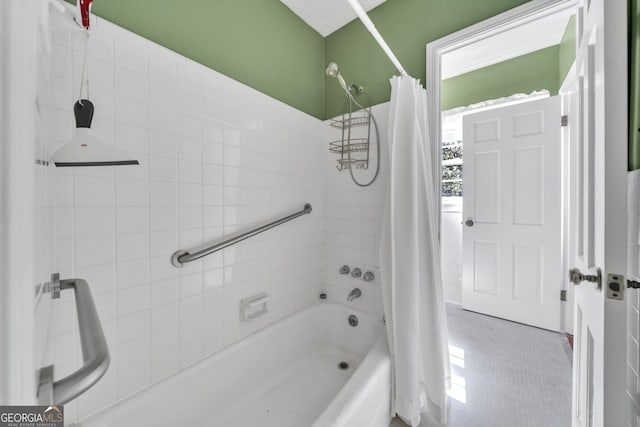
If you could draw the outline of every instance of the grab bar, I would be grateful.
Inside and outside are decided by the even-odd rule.
[[[250,231],[228,239],[218,243],[212,244],[208,244],[201,249],[197,248],[187,251],[183,250],[179,250],[174,253],[171,258],[171,262],[174,267],[180,268],[184,264],[201,258],[205,256],[218,251],[248,238],[263,232],[294,219],[302,215],[312,212],[312,205],[307,202],[302,210],[262,226],[256,228]]]
[[[83,279],[66,279],[58,282],[56,278],[53,283],[49,283],[46,289],[52,293],[52,298],[56,298],[56,289],[64,290],[69,288],[74,290],[83,360],[83,366],[69,375],[57,381],[53,382],[53,364],[39,370],[38,400],[41,405],[64,404],[72,400],[90,388],[106,373],[110,363],[110,357],[108,347],[88,283]]]

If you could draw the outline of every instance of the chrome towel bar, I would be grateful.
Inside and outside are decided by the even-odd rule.
[[[107,344],[95,305],[87,282],[82,279],[66,279],[59,282],[59,290],[70,289],[74,290],[83,360],[83,366],[69,375],[57,381],[53,382],[53,364],[40,369],[38,392],[38,401],[40,405],[64,404],[72,400],[93,386],[106,372],[110,363],[110,357]],[[53,283],[52,289],[57,288],[57,283]]]
[[[199,259],[205,256],[218,251],[248,238],[263,232],[294,219],[298,217],[311,212],[313,207],[307,202],[302,210],[244,233],[217,243],[211,244],[210,243],[203,247],[196,248],[188,251],[182,250],[177,251],[172,255],[171,260],[172,265],[178,268],[183,266],[183,264]]]

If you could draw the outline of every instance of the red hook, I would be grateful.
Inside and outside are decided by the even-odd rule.
[[[90,6],[93,0],[78,0],[78,2],[80,9],[82,22],[82,26],[86,29],[88,30],[90,26]]]

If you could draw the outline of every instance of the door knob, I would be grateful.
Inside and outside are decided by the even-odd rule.
[[[464,223],[466,226],[471,227],[475,224],[474,223],[472,219],[467,219]]]
[[[594,283],[596,286],[597,290],[600,290],[602,285],[601,271],[599,267],[596,270],[596,274],[592,275],[587,274],[583,274],[578,268],[574,268],[569,271],[569,278],[571,283],[576,286],[580,284],[584,281]]]

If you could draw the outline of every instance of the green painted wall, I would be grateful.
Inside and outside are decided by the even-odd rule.
[[[442,82],[441,91],[441,105],[443,110],[512,95],[518,93],[528,93],[544,89],[549,90],[553,96],[558,93],[559,85],[558,77],[559,45],[543,49],[448,79]]]
[[[93,4],[92,11],[104,18],[318,118],[329,118],[344,110],[344,95],[335,80],[324,77],[324,67],[328,61],[337,62],[347,82],[364,85],[365,93],[358,98],[366,106],[388,101],[390,96],[389,78],[397,72],[358,19],[354,21],[324,39],[278,0],[192,0],[185,2],[170,0],[101,0]],[[471,2],[467,0],[389,0],[368,13],[409,73],[425,82],[425,46],[429,42],[524,3],[527,0],[487,0]],[[530,92],[527,85],[517,85],[514,78],[500,78],[501,87],[493,86],[492,90],[479,91],[474,81],[478,78],[466,75],[443,84],[443,106],[464,105],[482,100],[516,92]],[[546,69],[534,73],[524,57],[515,63],[498,66],[506,72],[520,70],[520,79],[525,80],[522,73],[535,74],[535,90],[544,87],[556,93],[558,84],[550,85],[550,70]],[[573,31],[568,27],[559,50],[560,62],[555,67],[562,75],[570,58]],[[551,63],[548,52],[531,53],[546,65]],[[460,85],[460,90],[453,87],[454,80]],[[480,76],[487,70],[478,70]]]
[[[559,50],[559,84],[562,85],[576,57],[576,23],[575,14],[570,18],[560,43]]]
[[[557,94],[571,67],[576,58],[576,23],[574,14],[569,20],[559,45],[540,50],[535,52],[443,81],[442,86],[442,106],[444,110],[510,95],[517,93],[529,93],[535,90],[548,89],[552,96]]]
[[[426,44],[429,42],[527,2],[523,0],[389,0],[369,12],[369,16],[409,74],[425,83]],[[389,78],[397,72],[360,21],[356,20],[326,37],[325,60],[336,62],[348,83],[357,83],[363,85],[366,93],[358,99],[370,106],[390,100],[390,91]],[[325,104],[325,117],[332,117],[342,112],[344,97],[336,81],[326,81]]]
[[[323,117],[324,85],[324,38],[300,19],[278,0],[191,0],[187,1],[165,0],[101,0],[92,3],[92,12],[116,24],[237,80],[318,118]],[[74,4],[76,0],[67,0]]]

